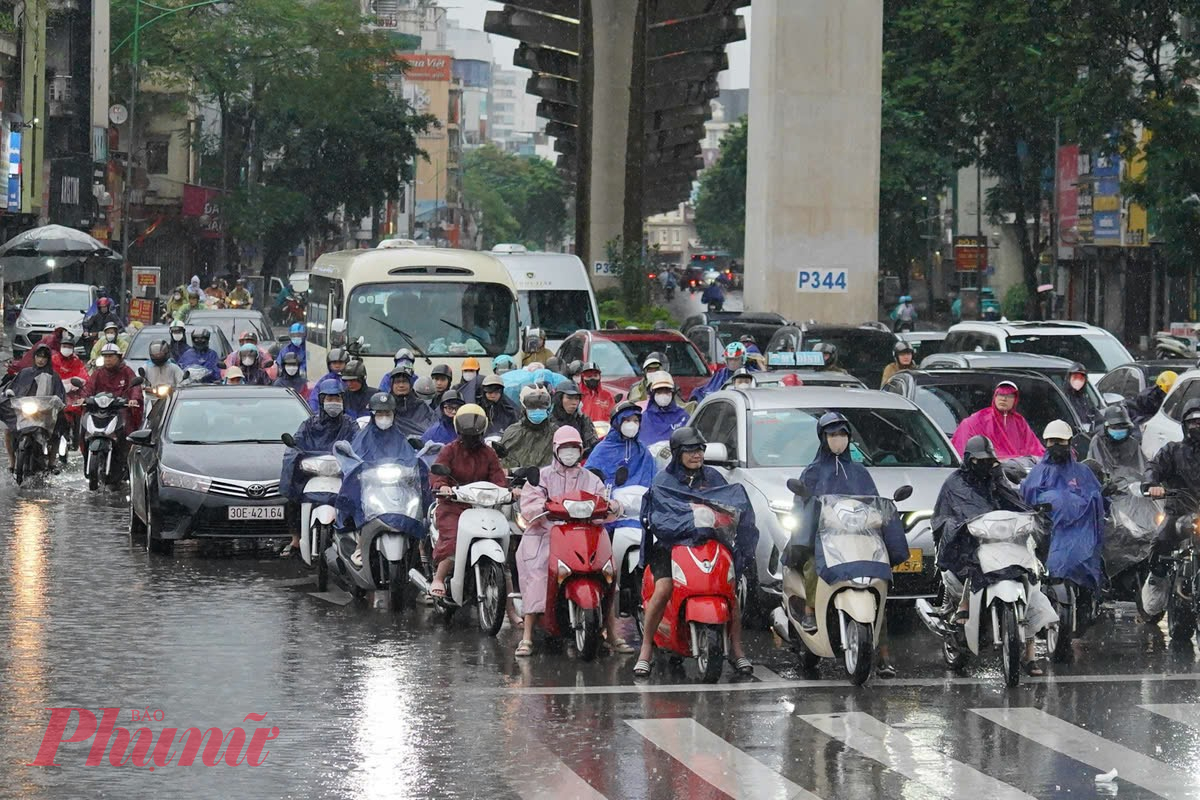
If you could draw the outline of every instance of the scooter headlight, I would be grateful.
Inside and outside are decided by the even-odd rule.
[[[681,566],[672,559],[671,565],[673,582],[687,586],[687,581],[686,576]]]
[[[19,407],[21,412],[27,416],[31,416],[37,412],[39,407],[35,401],[30,400],[26,400],[21,402]]]
[[[580,499],[575,501],[563,501],[564,507],[572,519],[590,519],[595,511],[595,502],[590,500],[584,501]]]
[[[798,516],[793,513],[793,506],[789,503],[770,503],[771,509],[776,515],[780,524],[789,534],[797,532],[800,526],[800,521]]]
[[[556,570],[558,583],[560,584],[565,581],[572,571],[568,565],[561,560],[558,560]]]
[[[113,398],[111,395],[103,394],[95,397],[94,399],[96,406],[102,409],[107,409],[112,404]]]
[[[166,397],[170,394],[171,390],[171,386],[165,384],[155,387],[154,392],[158,397],[162,398]]]

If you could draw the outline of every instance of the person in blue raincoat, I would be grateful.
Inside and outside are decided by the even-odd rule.
[[[294,435],[296,446],[287,450],[283,459],[280,481],[280,491],[293,503],[300,503],[307,480],[299,468],[300,462],[306,457],[333,453],[333,445],[338,441],[351,441],[359,431],[354,419],[344,413],[345,385],[337,378],[326,378],[317,384],[312,396],[317,398],[319,410],[317,414],[305,420]],[[299,551],[299,531],[284,548],[280,555],[287,557]]]
[[[177,365],[186,373],[190,367],[199,366],[207,369],[207,374],[200,382],[207,383],[216,383],[221,381],[221,364],[217,353],[209,347],[211,334],[207,328],[198,328],[192,332],[192,347],[185,352]]]
[[[599,441],[588,456],[585,466],[589,469],[598,469],[605,484],[613,487],[617,472],[623,465],[629,473],[623,485],[650,487],[657,470],[653,457],[645,446],[639,440],[642,416],[642,410],[635,404],[627,401],[618,405],[610,416],[610,430],[603,439]]]
[[[705,439],[695,428],[683,427],[670,436],[671,462],[655,477],[642,503],[643,538],[640,551],[641,565],[651,573],[655,590],[645,606],[644,631],[655,631],[661,621],[673,590],[671,551],[674,546],[698,544],[714,537],[713,529],[698,529],[692,503],[713,504],[739,510],[735,539],[732,545],[735,571],[740,577],[752,568],[759,535],[752,506],[744,488],[737,484],[728,484],[715,469],[704,465]],[[744,654],[741,638],[741,613],[734,602],[729,629],[731,655],[735,669],[743,675],[752,673],[754,667]],[[653,655],[653,635],[643,636],[640,654],[634,668],[635,677],[649,676]]]
[[[289,336],[289,341],[280,349],[276,360],[280,362],[290,353],[295,354],[299,360],[301,371],[307,373],[306,348],[306,331],[303,323],[297,322],[290,325]]]
[[[746,365],[747,350],[745,345],[740,342],[730,342],[724,350],[725,366],[715,372],[707,383],[693,390],[689,400],[699,402],[708,394],[722,389],[732,378],[735,373]]]
[[[369,399],[368,406],[372,421],[356,434],[350,444],[358,460],[344,463],[344,477],[336,504],[340,528],[344,530],[359,530],[369,521],[363,509],[360,478],[362,469],[384,464],[395,464],[416,469],[421,495],[421,513],[416,517],[387,514],[386,524],[412,537],[423,538],[428,534],[425,522],[427,511],[432,502],[428,469],[425,463],[418,458],[407,437],[395,424],[396,402],[389,393],[377,392]],[[361,566],[361,549],[356,549],[350,558],[356,566]]]
[[[443,394],[439,407],[439,415],[437,419],[421,436],[424,443],[434,442],[445,445],[455,440],[458,435],[454,427],[454,417],[459,409],[464,403],[456,390],[450,389]]]
[[[1046,566],[1051,578],[1069,580],[1082,589],[1092,592],[1099,592],[1102,576],[1102,540],[1107,501],[1103,498],[1101,485],[1092,470],[1076,461],[1071,448],[1072,428],[1063,420],[1054,420],[1045,427],[1043,437],[1047,452],[1021,484],[1022,498],[1031,506],[1046,503],[1051,505],[1052,529]]]
[[[670,374],[664,371],[647,374],[649,397],[644,406],[638,438],[642,444],[649,446],[669,440],[671,433],[687,424],[690,414],[678,404],[674,382]]]
[[[878,497],[879,493],[874,481],[865,467],[853,461],[850,448],[852,433],[849,420],[840,413],[830,410],[818,420],[816,432],[820,443],[816,457],[799,476],[813,499],[807,502],[811,505],[822,495],[842,495],[868,497]],[[806,599],[805,613],[800,626],[814,633],[818,628],[813,602],[818,590],[818,574],[822,561],[815,537],[815,525],[805,525],[784,554],[787,566],[801,566],[804,578]],[[894,566],[907,560],[909,556],[908,543],[900,519],[894,518],[882,531],[890,563]],[[896,673],[890,662],[886,627],[880,632],[878,676],[893,677]],[[810,516],[803,510],[798,516],[803,520]],[[890,580],[890,573],[884,578]]]
[[[351,358],[348,350],[341,347],[334,347],[328,351],[326,356],[328,372],[316,380],[312,385],[317,386],[330,378],[335,378],[340,381],[342,372]],[[310,408],[315,414],[319,409],[317,391],[310,394],[308,402]]]

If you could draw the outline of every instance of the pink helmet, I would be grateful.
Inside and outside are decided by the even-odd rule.
[[[578,431],[573,427],[569,425],[564,425],[556,430],[553,437],[553,448],[555,452],[561,447],[568,444],[575,444],[582,447],[582,439]]]

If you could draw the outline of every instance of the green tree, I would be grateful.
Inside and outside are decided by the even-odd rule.
[[[744,256],[745,239],[748,122],[744,116],[726,134],[721,142],[719,156],[715,164],[704,172],[700,180],[695,210],[695,222],[699,238],[706,246],[723,249],[738,257]]]
[[[467,204],[478,212],[485,247],[489,248],[498,243],[519,242],[535,249],[542,249],[562,239],[569,218],[567,208],[570,189],[553,164],[541,158],[529,158],[506,153],[489,144],[468,153],[464,159],[464,192]]]

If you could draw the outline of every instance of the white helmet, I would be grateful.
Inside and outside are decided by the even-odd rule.
[[[1055,419],[1048,424],[1044,430],[1042,437],[1043,441],[1052,439],[1061,440],[1071,440],[1073,433],[1071,426],[1066,422],[1059,419]]]

